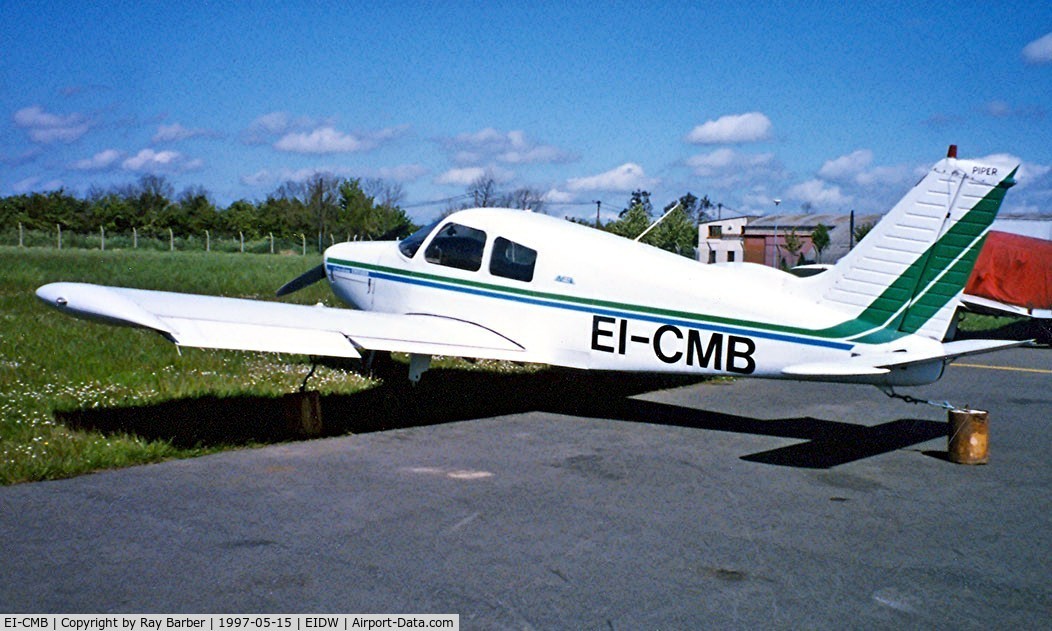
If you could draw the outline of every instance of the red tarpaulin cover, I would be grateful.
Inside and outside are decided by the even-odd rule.
[[[1052,241],[996,231],[990,231],[963,293],[1031,309],[1052,309]]]

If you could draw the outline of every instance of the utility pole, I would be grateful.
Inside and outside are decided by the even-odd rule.
[[[601,200],[593,200],[597,207],[596,216],[596,222],[595,227],[600,229],[600,216]]]

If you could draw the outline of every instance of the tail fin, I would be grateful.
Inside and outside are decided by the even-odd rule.
[[[1008,169],[1003,166],[956,159],[956,146],[951,146],[949,156],[934,165],[932,169],[866,236],[860,243],[821,278],[823,300],[851,312],[871,333],[878,330],[918,334],[942,341],[954,317],[957,300],[969,277],[988,230],[999,209],[1006,190],[1013,185],[1018,166]]]

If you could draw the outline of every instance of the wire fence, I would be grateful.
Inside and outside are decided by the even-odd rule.
[[[194,235],[178,235],[169,230],[167,234],[144,234],[134,229],[130,232],[111,232],[101,228],[95,233],[78,233],[65,230],[58,226],[53,230],[29,230],[20,225],[0,230],[0,246],[65,249],[183,251],[239,252],[261,254],[295,254],[306,255],[342,240],[331,234],[323,238],[302,234],[290,236],[269,234],[262,237],[249,238],[242,235],[214,234],[209,231]],[[354,239],[352,235],[348,235],[348,240]]]

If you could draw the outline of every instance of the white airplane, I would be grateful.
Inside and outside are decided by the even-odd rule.
[[[897,204],[858,246],[826,273],[805,279],[755,264],[704,265],[656,248],[564,220],[521,211],[484,208],[459,211],[398,242],[337,243],[325,252],[324,263],[281,288],[280,296],[327,277],[334,293],[356,310],[60,282],[39,287],[38,297],[69,315],[156,331],[176,345],[356,358],[371,350],[410,353],[410,379],[418,380],[434,355],[533,362],[579,369],[744,376],[873,384],[884,389],[935,382],[955,357],[1021,344],[994,340],[943,341],[983,240],[1017,169],[957,159],[953,146],[950,152]]]

